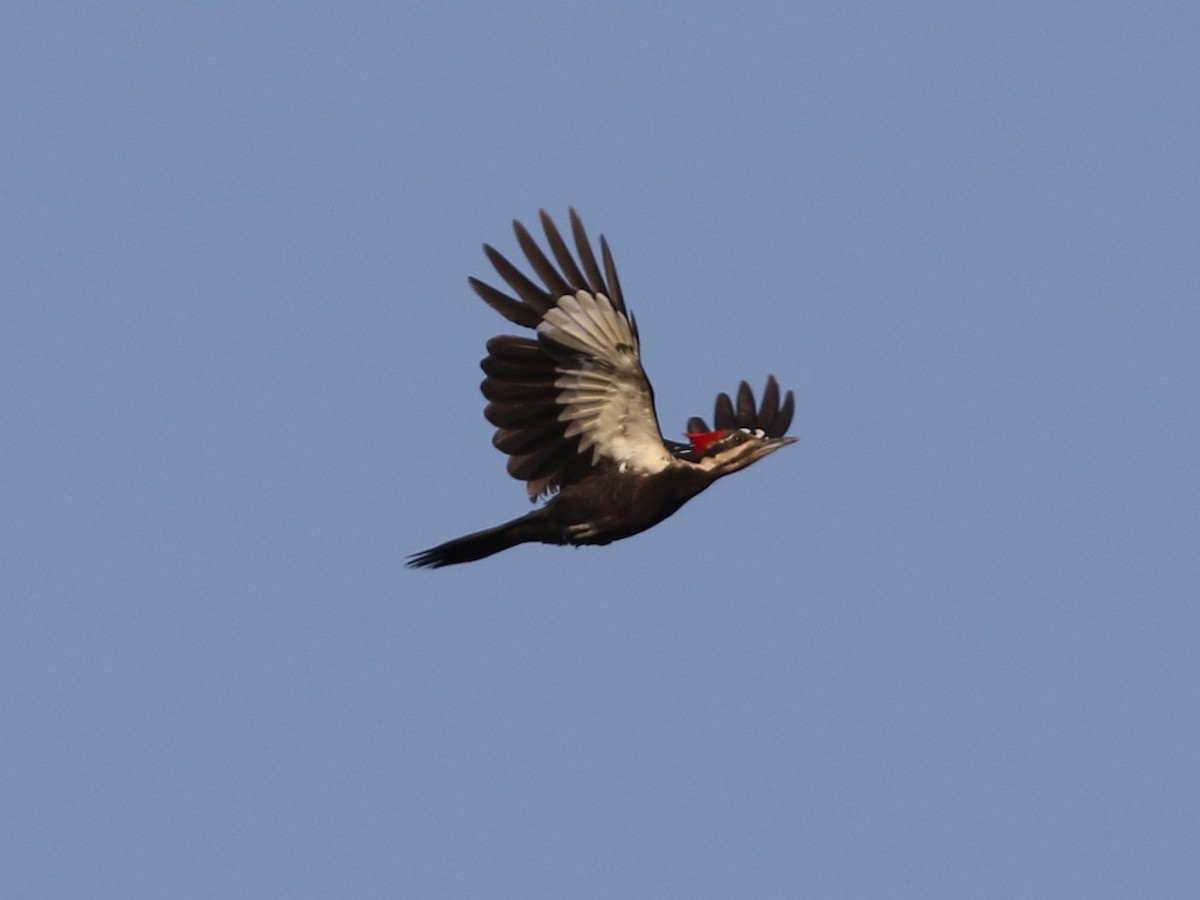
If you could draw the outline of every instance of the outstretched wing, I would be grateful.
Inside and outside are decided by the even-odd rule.
[[[714,410],[714,426],[711,430],[702,418],[693,417],[689,420],[687,430],[688,434],[702,434],[714,431],[741,429],[767,437],[783,437],[792,421],[794,410],[794,393],[789,390],[781,405],[779,384],[772,374],[768,379],[760,404],[756,404],[753,392],[746,380],[741,382],[738,390],[736,407],[728,394],[722,392],[717,397]]]
[[[671,456],[662,438],[654,407],[653,391],[641,365],[637,327],[627,311],[608,244],[601,236],[601,269],[576,211],[570,209],[570,220],[578,262],[546,212],[539,214],[554,261],[550,261],[520,222],[513,222],[517,240],[530,265],[545,287],[536,284],[493,248],[485,244],[484,252],[516,298],[472,277],[469,282],[478,295],[511,322],[536,331],[536,339],[500,335],[487,343],[488,356],[480,363],[487,376],[480,387],[489,402],[484,415],[497,429],[492,443],[509,456],[508,473],[527,482],[531,499],[577,479],[593,466],[610,463],[629,471],[656,472],[670,464]]]

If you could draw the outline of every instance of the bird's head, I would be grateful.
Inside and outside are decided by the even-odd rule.
[[[687,434],[697,458],[697,464],[716,478],[739,471],[786,445],[795,443],[797,439],[793,437],[769,437],[760,429],[735,428]]]

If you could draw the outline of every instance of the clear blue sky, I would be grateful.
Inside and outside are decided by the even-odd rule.
[[[9,4],[1,41],[0,331],[0,713],[0,895],[7,897],[822,897],[1194,897],[1200,880],[1200,74],[1194,4],[516,4]],[[771,371],[797,392],[796,445],[714,488],[653,532],[601,549],[524,548],[453,570],[409,572],[404,555],[526,511],[522,486],[505,475],[477,389],[484,340],[510,327],[468,291],[466,276],[490,274],[479,244],[515,251],[509,221],[574,206],[612,243],[669,434],[745,377],[758,388]]]

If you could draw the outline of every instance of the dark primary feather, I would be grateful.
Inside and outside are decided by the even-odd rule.
[[[757,410],[754,395],[747,381],[741,381],[738,393],[736,419],[738,428],[755,429],[757,421]]]
[[[555,299],[528,278],[501,254],[489,245],[485,244],[484,250],[493,266],[510,287],[538,316],[540,321],[541,316],[553,306]]]
[[[587,280],[586,284],[592,293],[604,293],[609,295],[617,310],[625,312],[623,302],[609,292],[602,277],[585,230],[581,220],[572,207],[570,217],[572,233]],[[549,216],[544,216],[543,223],[547,220]]]
[[[550,248],[569,285],[584,285],[589,283],[577,265],[560,233],[548,214],[545,210],[541,210],[540,217]],[[587,246],[586,235],[583,244]],[[576,218],[572,212],[572,222]]]
[[[600,241],[602,254],[607,281],[611,294],[610,298],[618,310],[627,313],[615,265],[607,240],[602,235]]]
[[[513,225],[518,243],[530,264],[549,291],[549,295],[555,299],[575,292],[564,277],[558,271],[545,255],[529,233],[521,223],[514,221]]]
[[[769,378],[764,392],[758,414],[758,425],[766,434],[770,435],[774,432],[775,422],[779,409],[779,391],[778,384],[773,378]]]
[[[733,405],[729,395],[721,392],[716,399],[714,407],[714,430],[722,430],[736,428],[737,424]]]
[[[487,284],[473,277],[469,277],[468,281],[473,290],[490,306],[511,322],[526,328],[535,329],[540,321],[540,314],[529,306],[516,300]]]

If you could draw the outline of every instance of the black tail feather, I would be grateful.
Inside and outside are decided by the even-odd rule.
[[[543,537],[539,527],[541,509],[527,515],[495,527],[480,531],[445,542],[437,546],[411,555],[406,564],[412,568],[435,568],[478,560],[500,552],[522,543],[539,540]]]

